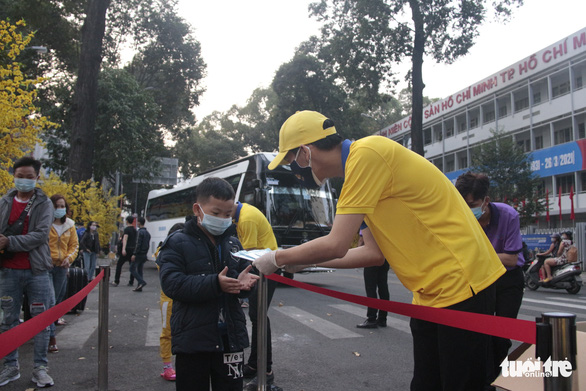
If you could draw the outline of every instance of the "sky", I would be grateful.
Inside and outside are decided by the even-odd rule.
[[[203,81],[206,91],[200,98],[200,105],[194,110],[198,121],[214,111],[225,111],[235,104],[243,106],[256,88],[269,86],[279,66],[291,59],[297,46],[311,36],[319,33],[319,23],[308,15],[308,0],[250,0],[246,1],[226,0],[199,2],[188,0],[179,0],[179,14],[193,26],[195,37],[201,44],[203,58],[207,65],[207,75]],[[466,56],[451,64],[436,64],[430,57],[424,61],[423,75],[425,86],[424,95],[433,98],[444,98],[481,80],[585,27],[586,0],[525,0],[525,4],[516,10],[508,23],[487,23],[482,26],[475,45]],[[399,67],[405,71],[411,66],[408,58]]]

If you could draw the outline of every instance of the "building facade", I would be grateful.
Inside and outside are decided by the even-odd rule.
[[[495,130],[511,136],[524,151],[531,154],[532,170],[540,177],[549,197],[550,222],[546,222],[545,214],[538,219],[537,228],[572,227],[575,222],[586,222],[586,89],[586,28],[577,32],[510,66],[470,86],[424,108],[423,119],[425,157],[433,163],[453,181],[469,168],[475,148],[491,139]],[[410,147],[410,116],[381,130],[380,134]],[[574,205],[575,221],[570,219],[572,200]],[[562,222],[559,218],[560,213],[559,202],[561,197]],[[570,199],[572,189],[574,196]]]

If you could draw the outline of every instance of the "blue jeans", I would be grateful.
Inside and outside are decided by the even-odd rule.
[[[50,278],[54,289],[54,294],[53,299],[51,303],[51,307],[62,302],[66,295],[67,279],[68,268],[59,267],[55,266],[49,273]],[[50,337],[55,337],[55,323],[53,322],[50,326]]]
[[[40,274],[34,275],[31,270],[21,270],[4,268],[0,270],[0,288],[1,306],[4,314],[0,327],[0,331],[4,332],[19,325],[19,317],[22,304],[23,294],[26,293],[30,304],[31,316],[34,317],[50,307],[53,293],[53,288],[50,281],[49,272],[44,272]],[[47,354],[49,339],[49,327],[46,328],[34,336],[34,367],[44,366],[48,366]],[[4,365],[11,366],[18,366],[18,349],[15,349],[5,357]]]
[[[89,281],[93,280],[96,267],[96,264],[97,254],[92,252],[85,252],[84,250],[83,254],[84,262],[84,267],[87,273],[88,277],[88,281]]]
[[[143,278],[143,267],[147,259],[146,255],[135,255],[135,261],[131,262],[130,267],[130,271],[133,277],[137,280],[138,284],[142,285],[146,284],[145,280]]]

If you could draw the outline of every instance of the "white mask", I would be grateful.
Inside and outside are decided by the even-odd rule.
[[[200,205],[200,209],[204,217],[201,220],[201,225],[211,234],[216,236],[221,235],[226,231],[226,229],[232,225],[232,218],[230,217],[226,218],[222,218],[205,214],[203,210]]]

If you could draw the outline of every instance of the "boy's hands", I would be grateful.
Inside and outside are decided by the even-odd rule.
[[[240,290],[249,290],[253,288],[256,283],[256,282],[260,277],[254,274],[249,273],[252,268],[252,265],[248,265],[246,269],[241,272],[238,277],[238,281],[240,281],[241,286]]]
[[[233,294],[239,294],[241,290],[250,290],[255,284],[260,277],[249,273],[252,267],[250,264],[246,269],[241,272],[237,279],[233,278],[227,276],[228,267],[225,267],[218,275],[218,279],[220,286],[221,290],[226,293]]]

